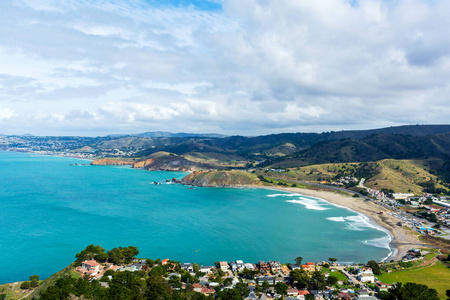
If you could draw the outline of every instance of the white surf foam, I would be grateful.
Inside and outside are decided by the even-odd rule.
[[[321,206],[321,204],[317,201],[312,199],[308,199],[302,198],[299,200],[288,200],[285,202],[300,204],[304,206],[305,206],[306,209],[324,211],[322,210],[327,210],[328,208]]]
[[[365,240],[364,242],[365,244],[379,248],[390,249],[389,245],[390,239],[388,236],[383,236],[385,237],[376,238],[369,240]]]
[[[336,222],[345,222],[345,219],[342,217],[330,217],[325,219]]]
[[[291,197],[302,196],[299,194],[295,194],[296,193],[292,194],[272,194],[266,196],[268,197]]]

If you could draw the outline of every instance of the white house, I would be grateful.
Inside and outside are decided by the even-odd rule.
[[[98,272],[99,270],[100,264],[98,263],[94,260],[86,260],[82,262],[82,268],[86,269],[88,271],[94,271]]]
[[[357,274],[357,279],[361,281],[362,282],[369,282],[373,283],[375,282],[375,278],[372,270],[370,267],[366,267],[362,269],[358,269]]]
[[[230,268],[228,262],[224,261],[220,261],[222,262],[219,262],[220,269],[225,272],[229,270]]]

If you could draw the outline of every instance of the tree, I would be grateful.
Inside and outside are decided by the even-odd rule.
[[[182,286],[182,284],[180,280],[177,276],[172,275],[169,279],[169,283],[172,288],[181,288]]]
[[[240,300],[244,299],[240,292],[238,290],[234,289],[225,289],[225,290],[218,292],[218,299],[227,300]]]
[[[264,281],[262,285],[262,287],[266,292],[268,290],[270,286],[268,282],[266,281]]]
[[[288,285],[283,282],[278,282],[277,284],[276,282],[275,289],[278,294],[284,295],[286,294],[288,289]]]
[[[382,275],[381,270],[377,262],[373,260],[370,260],[368,263],[369,266],[372,270],[375,275]]]
[[[296,287],[300,289],[306,288],[308,286],[308,282],[309,278],[305,271],[302,269],[295,269],[297,270],[293,270],[290,274],[291,279],[295,286]]]
[[[437,300],[439,299],[437,291],[434,289],[428,288],[428,286],[420,284],[408,282],[404,286],[400,283],[395,284],[393,288],[389,292],[389,299],[404,300],[417,300],[422,299],[433,300]]]
[[[450,300],[450,289],[448,290],[446,290],[446,295],[448,299],[446,300]]]
[[[153,267],[154,263],[155,264],[154,260],[150,259],[148,259],[146,260],[147,264],[150,268]]]
[[[37,287],[39,284],[39,275],[33,275],[29,277],[30,281],[30,286],[33,287]]]
[[[80,266],[82,261],[91,259],[95,258],[95,256],[101,253],[104,253],[105,249],[103,248],[99,245],[95,246],[96,245],[93,244],[89,245],[83,250],[79,253],[75,254],[77,259],[75,263],[76,266]]]
[[[317,290],[324,290],[326,286],[326,282],[325,277],[320,271],[314,271],[310,279],[309,280],[309,285],[310,289]]]
[[[233,279],[229,277],[227,278],[223,281],[223,284],[227,286],[232,284],[233,280]]]
[[[241,282],[240,282],[235,285],[235,289],[239,291],[239,292],[242,296],[242,297],[246,298],[249,294],[250,292],[246,284],[245,284]]]
[[[30,287],[30,282],[26,281],[24,282],[20,285],[21,290],[22,289],[29,289]]]
[[[337,284],[338,280],[339,279],[335,276],[331,275],[326,279],[327,285],[332,286],[336,284]]]
[[[332,257],[327,260],[331,263],[329,264],[331,264],[335,263],[337,260],[337,258],[334,258]]]
[[[296,257],[295,259],[296,263],[300,266],[303,260],[303,258],[301,257]]]
[[[105,262],[108,258],[108,254],[104,252],[102,252],[95,255],[95,260],[99,261],[100,262]]]
[[[158,276],[150,276],[147,280],[147,288],[145,294],[146,298],[148,299],[163,300],[170,299],[171,297],[172,291],[169,284],[162,278]]]

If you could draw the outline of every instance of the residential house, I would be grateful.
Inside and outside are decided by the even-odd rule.
[[[309,290],[310,294],[314,297],[315,300],[324,300],[333,299],[333,291],[329,290]]]
[[[300,267],[303,267],[301,268],[308,272],[314,272],[316,269],[316,267],[314,263],[310,262],[309,262],[305,264],[304,264]]]
[[[180,265],[181,269],[188,271],[190,273],[194,273],[194,268],[192,263],[183,263]]]
[[[268,282],[269,285],[274,285],[275,283],[275,277],[273,276],[258,276],[260,277],[256,277],[255,279],[258,285],[262,285],[264,282]]]
[[[245,266],[245,265],[242,260],[237,260],[236,263],[237,267],[237,271],[240,272],[244,270]]]
[[[263,261],[260,261],[262,260],[258,261],[258,266],[262,274],[263,273],[269,273],[271,269],[270,266],[271,265],[267,262]]]
[[[169,263],[169,259],[164,259],[161,261],[161,265],[167,265]]]
[[[387,284],[382,282],[377,282],[375,286],[375,290],[379,293],[379,292],[383,291],[387,292],[391,287],[392,289],[392,285],[391,284]]]
[[[289,288],[287,291],[287,296],[291,296],[296,297],[298,296],[298,289],[293,288]]]
[[[201,266],[200,268],[200,272],[210,274],[208,273],[212,273],[212,271],[216,268],[213,266]]]
[[[117,269],[118,272],[129,271],[129,272],[133,272],[138,271],[138,268],[134,265],[130,265],[128,266],[124,266]]]
[[[224,261],[220,261],[222,262],[219,262],[220,269],[225,272],[227,272],[230,268],[229,264],[227,263],[229,262]]]
[[[93,271],[98,272],[101,265],[94,260],[86,260],[82,262],[82,268],[86,269],[88,271]]]
[[[273,273],[277,273],[281,271],[281,265],[279,261],[269,261],[269,263],[271,270]]]

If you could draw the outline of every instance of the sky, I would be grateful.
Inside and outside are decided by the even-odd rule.
[[[16,0],[0,2],[0,134],[69,135],[90,136],[158,131],[255,135],[286,132],[315,132],[377,128],[407,124],[447,124],[450,119],[450,17],[450,0],[171,0]]]

